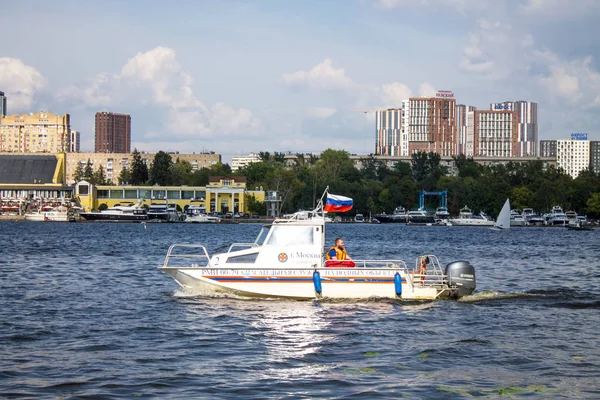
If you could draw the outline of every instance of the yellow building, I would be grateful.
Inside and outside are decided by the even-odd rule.
[[[70,115],[66,114],[62,116],[56,115],[46,112],[40,112],[33,114],[17,114],[6,116],[0,116],[0,152],[46,153],[60,153],[69,151],[70,137]]]
[[[187,205],[192,204],[205,207],[207,211],[225,212],[229,211],[236,212],[248,212],[248,198],[252,196],[258,201],[263,202],[265,198],[264,190],[246,190],[246,177],[236,176],[228,176],[226,177],[209,177],[209,183],[206,187],[178,186],[121,186],[95,185],[86,181],[79,182],[76,186],[75,195],[85,210],[97,210],[100,204],[105,204],[109,207],[124,203],[136,203],[141,200],[142,204],[149,205],[155,203],[162,203],[166,202],[179,205],[183,211]]]
[[[67,154],[66,168],[67,180],[69,184],[75,184],[74,175],[77,168],[78,164],[84,167],[89,159],[94,171],[101,165],[105,172],[107,180],[112,183],[119,183],[118,178],[123,168],[129,168],[132,158],[131,154],[115,153],[98,153],[88,152],[86,153],[71,153]],[[195,153],[189,154],[169,153],[174,163],[177,159],[190,162],[193,171],[205,167],[209,167],[221,162],[221,155],[213,152],[207,153]],[[155,153],[140,153],[141,157],[149,167],[153,161]]]

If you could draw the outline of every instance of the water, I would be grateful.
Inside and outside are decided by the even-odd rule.
[[[227,225],[137,224],[1,222],[0,233],[0,398],[321,398],[465,398],[469,397],[600,398],[600,260],[600,231],[572,231],[562,228],[519,228],[504,232],[468,227],[408,227],[400,225],[328,225],[327,243],[342,235],[352,258],[401,258],[411,263],[422,253],[438,254],[443,264],[456,259],[469,259],[477,268],[478,289],[474,295],[459,301],[417,302],[381,301],[305,301],[250,300],[220,297],[209,298],[182,292],[171,278],[157,270],[171,242],[205,243],[210,251],[226,249],[229,243],[253,240],[261,226],[254,224]]]

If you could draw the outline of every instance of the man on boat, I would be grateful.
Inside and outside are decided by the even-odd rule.
[[[334,246],[329,249],[326,255],[326,260],[335,260],[339,261],[352,260],[350,256],[346,252],[344,241],[340,238],[336,238]]]

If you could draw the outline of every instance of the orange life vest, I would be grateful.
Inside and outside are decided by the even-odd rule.
[[[337,246],[333,246],[327,251],[326,256],[326,260],[330,260],[332,259],[330,255],[331,250],[335,250],[336,254],[336,259],[340,261],[342,261],[346,259],[347,253],[345,249],[343,250],[338,249]]]

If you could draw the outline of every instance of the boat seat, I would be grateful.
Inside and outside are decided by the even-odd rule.
[[[352,268],[356,266],[356,265],[353,261],[347,260],[343,261],[337,260],[329,260],[325,262],[325,267],[340,268]]]

